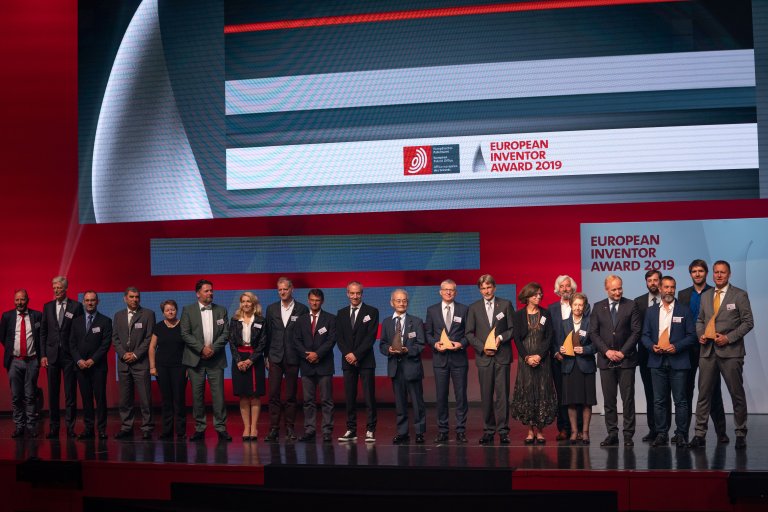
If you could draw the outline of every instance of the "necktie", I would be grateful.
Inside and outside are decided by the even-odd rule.
[[[311,330],[313,336],[315,334],[316,324],[317,315],[312,313]]]
[[[351,323],[352,327],[354,327],[356,320],[357,312],[358,308],[356,307],[352,307],[351,318]]]
[[[451,325],[451,307],[446,305],[445,310],[445,324],[446,330],[450,331]]]
[[[21,320],[20,327],[20,343],[19,356],[23,358],[27,356],[27,341],[26,328],[25,313],[20,313]]]
[[[401,320],[398,315],[395,319],[395,331],[391,345],[394,350],[401,351],[403,346],[402,341],[402,331]]]
[[[493,302],[491,301],[486,301],[486,309],[489,325],[493,325]]]
[[[720,307],[721,299],[720,295],[722,294],[722,290],[715,290],[714,305],[714,315],[717,315]]]
[[[654,296],[652,305],[655,306],[659,304],[658,298]]]
[[[92,314],[88,314],[90,315],[87,315],[86,329],[86,333],[88,333],[91,329],[93,319],[93,315]]]
[[[58,322],[58,326],[61,327],[63,323],[65,311],[65,303],[61,302],[63,303],[57,303],[57,304],[59,308],[57,318]]]
[[[613,325],[615,326],[616,325],[617,311],[617,304],[618,303],[614,302],[611,305],[611,312],[610,310]]]

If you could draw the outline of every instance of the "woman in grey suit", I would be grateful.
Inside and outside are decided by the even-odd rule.
[[[583,422],[582,443],[590,444],[589,428],[592,412],[592,406],[596,404],[596,377],[595,348],[588,337],[589,316],[584,314],[588,301],[586,295],[579,293],[575,293],[570,300],[572,315],[563,321],[563,337],[559,342],[559,351],[563,358],[561,365],[561,370],[563,374],[562,398],[561,403],[568,406],[568,413],[571,430],[570,443],[575,445],[579,442],[577,435],[577,420],[578,408],[582,406]],[[570,334],[572,342],[574,355],[567,355],[567,349],[564,343]]]

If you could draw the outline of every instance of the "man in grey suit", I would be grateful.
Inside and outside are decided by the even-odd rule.
[[[734,411],[734,419],[736,438],[735,449],[746,449],[747,419],[747,405],[743,382],[743,368],[745,352],[744,336],[753,329],[753,317],[747,292],[729,284],[731,270],[728,262],[720,260],[713,264],[713,272],[715,288],[702,293],[699,315],[695,326],[700,345],[699,378],[699,392],[696,414],[695,436],[689,446],[693,448],[704,446],[711,406],[711,397],[714,386],[714,381],[722,376],[731,395]]]
[[[136,287],[128,287],[123,294],[127,308],[115,313],[113,323],[112,342],[118,357],[117,369],[119,381],[119,410],[121,418],[121,430],[115,434],[115,439],[123,439],[132,435],[134,419],[134,388],[138,391],[142,422],[141,427],[143,440],[150,439],[153,428],[151,405],[151,379],[149,371],[148,350],[155,322],[155,312],[140,306],[140,293]]]
[[[509,411],[510,365],[512,361],[512,351],[510,341],[512,337],[512,318],[514,309],[510,301],[495,296],[496,284],[492,276],[487,274],[480,277],[477,284],[483,298],[469,306],[465,333],[467,339],[474,349],[480,387],[481,403],[484,422],[484,433],[480,440],[480,444],[492,444],[494,433],[498,433],[502,444],[509,444]],[[486,339],[494,328],[496,345],[495,350],[485,348]]]
[[[196,283],[195,290],[198,301],[184,307],[180,322],[182,339],[186,342],[181,364],[187,367],[192,391],[193,407],[193,416],[195,420],[195,433],[190,437],[190,441],[203,441],[207,425],[204,400],[205,382],[207,376],[212,398],[214,424],[219,440],[226,441],[232,440],[226,429],[227,414],[224,396],[224,370],[227,365],[225,350],[227,346],[228,332],[227,308],[213,303],[213,285],[209,280],[201,279]]]

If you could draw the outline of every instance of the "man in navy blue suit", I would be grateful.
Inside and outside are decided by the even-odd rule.
[[[687,445],[690,403],[687,398],[686,387],[688,373],[691,367],[688,352],[697,342],[693,316],[689,308],[675,300],[676,280],[668,276],[661,279],[661,304],[649,307],[645,316],[641,342],[648,351],[648,364],[653,384],[653,413],[655,417],[656,436],[651,446],[663,446],[669,443],[668,432],[670,425],[669,395],[671,391],[675,406],[675,435],[679,447]]]
[[[468,408],[467,393],[468,360],[466,348],[468,344],[464,331],[466,323],[468,307],[455,301],[456,293],[456,283],[448,278],[440,284],[440,294],[442,301],[427,308],[425,328],[426,340],[433,350],[433,365],[435,378],[438,428],[438,434],[435,440],[436,444],[448,442],[449,422],[449,382],[453,381],[454,392],[456,403],[456,438],[459,443],[467,443],[465,431]],[[449,343],[440,342],[444,330]]]

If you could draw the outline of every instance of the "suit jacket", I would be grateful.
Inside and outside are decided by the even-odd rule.
[[[353,367],[343,357],[350,352],[354,354],[358,362],[358,368],[365,369],[372,369],[376,367],[375,358],[373,352],[373,346],[376,339],[379,323],[379,311],[375,308],[362,302],[353,328],[350,318],[350,305],[338,310],[336,317],[336,326],[337,342],[342,355],[342,369],[349,369]]]
[[[14,309],[9,311],[4,312],[0,318],[0,336],[2,336],[2,344],[4,347],[4,357],[3,361],[4,367],[8,370],[13,359],[17,311]],[[27,310],[30,320],[36,357],[38,362],[42,356],[41,349],[41,333],[42,313],[28,308]]]
[[[745,351],[743,337],[751,331],[754,325],[750,302],[746,291],[729,284],[727,291],[721,299],[719,311],[715,319],[715,328],[717,333],[727,335],[729,341],[725,346],[720,347],[711,342],[701,346],[700,357],[708,357],[714,355],[725,358],[738,357],[744,357]],[[703,293],[701,299],[701,305],[696,325],[697,336],[701,337],[704,333],[707,324],[714,314],[714,297],[715,287]]]
[[[588,333],[598,352],[597,362],[600,369],[608,369],[609,361],[605,355],[608,350],[619,350],[625,355],[620,365],[621,368],[634,368],[638,362],[638,356],[636,347],[641,335],[642,325],[637,304],[632,300],[622,297],[617,308],[617,323],[614,329],[610,313],[609,302],[607,298],[596,303],[591,313],[590,324]]]
[[[678,301],[675,301],[672,313],[672,322],[670,328],[670,342],[676,349],[676,353],[660,355],[653,352],[652,346],[658,344],[660,305],[649,308],[644,321],[641,342],[648,351],[648,368],[661,368],[665,356],[668,360],[671,368],[679,370],[690,369],[691,365],[687,351],[698,343],[695,331],[695,323],[689,308]]]
[[[582,355],[571,356],[563,355],[563,360],[561,363],[561,372],[564,374],[570,374],[576,364],[583,374],[595,373],[597,368],[594,355],[597,349],[589,336],[590,315],[584,314],[582,317],[582,321],[579,332],[579,341],[584,350]],[[561,325],[560,330],[562,334],[557,344],[557,351],[563,345],[568,334],[574,330],[573,315],[559,322],[555,321],[552,323]]]
[[[548,309],[543,308],[539,308],[540,311],[543,331],[543,337],[546,344],[542,344],[543,350],[537,353],[529,353],[524,346],[523,341],[528,334],[529,330],[527,314],[527,308],[523,307],[513,313],[513,319],[514,339],[518,352],[519,358],[524,358],[530,355],[539,355],[543,359],[550,357],[552,348],[554,344],[554,329],[552,319]]]
[[[650,296],[649,292],[635,298],[634,300],[638,307],[638,310],[641,316],[641,322],[643,322],[646,314],[649,308],[648,304]],[[659,302],[662,300],[659,294]]]
[[[148,353],[149,345],[156,320],[154,312],[140,306],[133,315],[130,327],[128,323],[127,308],[123,308],[115,313],[112,328],[112,342],[118,357],[118,370],[126,370],[129,366],[139,369],[149,369]],[[133,352],[138,359],[129,365],[123,361],[123,356],[128,352]]]
[[[468,361],[466,349],[469,343],[466,337],[465,332],[468,310],[467,306],[457,302],[453,302],[453,317],[449,326],[445,326],[445,320],[441,302],[428,307],[426,316],[425,329],[426,342],[433,348],[433,367],[441,368],[446,367],[449,361],[456,367],[463,367],[468,366]],[[450,340],[461,344],[461,348],[456,350],[440,352],[434,347],[440,340],[444,328]]]
[[[43,309],[41,327],[41,347],[42,357],[48,357],[48,364],[56,364],[59,358],[59,352],[61,349],[63,358],[69,358],[69,344],[71,327],[73,320],[83,314],[83,307],[81,303],[68,297],[64,317],[61,327],[59,327],[55,300],[45,303]]]
[[[87,314],[73,319],[70,332],[69,347],[70,352],[75,363],[81,360],[93,359],[94,363],[93,368],[107,368],[107,360],[106,356],[108,352],[112,338],[112,320],[106,316],[97,311],[93,319],[90,330],[86,333],[86,328]],[[79,367],[75,366],[75,371],[80,371]]]
[[[250,342],[253,352],[248,356],[244,353],[239,353],[238,348],[244,345],[243,337],[244,325],[240,320],[233,317],[230,321],[228,331],[228,340],[232,357],[233,365],[235,365],[239,362],[249,359],[254,363],[260,358],[264,358],[264,351],[266,347],[266,319],[261,316],[254,316],[251,326]]]
[[[406,313],[404,323],[402,343],[409,351],[403,355],[394,355],[389,353],[395,332],[395,320],[391,315],[382,321],[380,349],[381,353],[388,357],[387,373],[390,378],[395,378],[399,366],[402,370],[405,379],[411,381],[423,379],[423,366],[421,360],[421,353],[425,345],[425,337],[423,321],[417,317]]]
[[[552,320],[553,330],[554,335],[553,338],[553,354],[558,353],[561,342],[564,341],[567,332],[564,332],[564,326],[560,304],[560,300],[547,307]],[[591,305],[587,302],[584,307],[583,316],[585,319],[590,315],[591,309]]]
[[[269,361],[277,363],[283,362],[290,365],[298,366],[300,358],[296,352],[294,340],[295,336],[295,321],[302,315],[308,312],[308,307],[294,300],[294,305],[289,318],[287,325],[283,324],[281,309],[281,302],[279,301],[268,306],[265,317],[267,321],[267,347],[266,351],[268,355]]]
[[[200,303],[196,301],[192,304],[184,306],[180,322],[182,339],[186,342],[181,364],[194,368],[198,366],[201,360],[201,353],[204,347],[204,338]],[[216,304],[212,304],[213,328],[213,339],[211,347],[215,353],[208,361],[208,367],[224,369],[228,366],[225,353],[228,337],[228,318],[226,308]]]
[[[300,371],[302,376],[330,376],[334,374],[333,348],[336,343],[336,316],[321,310],[317,318],[314,336],[311,329],[311,313],[305,313],[298,318],[294,329],[295,335],[294,343],[296,353],[301,356],[299,363]],[[306,359],[306,352],[316,352],[319,358],[317,363],[309,363]]]
[[[485,300],[481,299],[469,306],[466,327],[466,337],[475,350],[476,366],[481,367],[489,366],[493,358],[500,364],[506,365],[512,362],[511,340],[513,335],[513,318],[514,308],[511,302],[499,297],[494,297],[494,312],[493,323],[489,325],[486,313]],[[496,336],[503,336],[495,356],[487,356],[484,352],[484,347],[487,336],[494,327]]]

